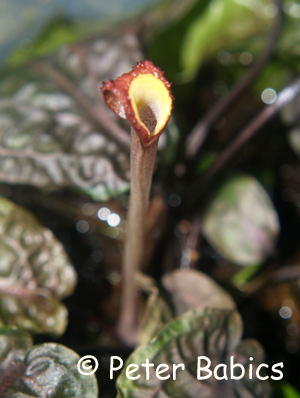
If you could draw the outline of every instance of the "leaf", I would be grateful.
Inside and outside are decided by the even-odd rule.
[[[245,369],[245,375],[241,383],[236,383],[234,387],[235,393],[237,397],[245,398],[249,396],[248,393],[252,394],[253,398],[262,397],[267,397],[271,396],[271,391],[269,383],[263,383],[258,379],[254,376],[256,371],[257,366],[263,363],[264,359],[264,352],[260,344],[256,340],[252,339],[244,339],[235,350],[234,355],[235,359],[235,363],[240,363]],[[253,365],[253,379],[249,379],[249,359],[251,356],[253,359],[252,363]]]
[[[168,75],[172,82],[178,83],[179,78],[178,73],[182,71],[182,67],[180,57],[180,49],[182,48],[183,40],[189,27],[198,16],[202,14],[209,2],[209,0],[190,0],[192,1],[180,2],[171,2],[171,4],[177,4],[177,9],[181,11],[178,17],[174,19],[176,22],[169,26],[164,23],[163,28],[155,38],[154,36],[154,41],[149,50],[149,57],[154,63],[158,65],[164,70],[168,71]],[[183,10],[179,9],[182,8],[183,4],[187,7]]]
[[[210,278],[206,275],[198,271],[194,270],[185,271],[179,270],[175,270],[163,276],[161,283],[169,295],[174,314],[172,312],[170,307],[162,295],[156,283],[152,278],[140,273],[136,274],[135,285],[148,295],[143,314],[142,322],[139,327],[139,344],[145,343],[151,340],[164,325],[172,319],[173,315],[178,316],[190,310],[204,308],[235,309],[235,303],[228,293],[220,287]]]
[[[115,122],[108,122],[114,118],[104,106],[99,87],[104,79],[110,79],[128,70],[142,57],[135,37],[129,33],[110,41],[101,39],[76,46],[66,46],[45,62],[23,68],[5,77],[0,83],[0,180],[10,184],[28,184],[43,188],[54,189],[58,187],[71,187],[84,193],[96,200],[107,200],[128,190],[129,186],[128,177],[129,161],[128,152],[111,138],[112,123],[116,131],[121,132],[126,143],[130,141],[129,130],[124,130]]]
[[[243,174],[233,177],[225,182],[218,191],[206,211],[203,222],[203,233],[211,245],[225,258],[234,263],[245,266],[258,264],[264,261],[273,251],[279,232],[279,223],[277,214],[269,197],[261,185],[250,175]]]
[[[65,20],[58,19],[46,26],[41,35],[34,40],[28,39],[22,40],[20,45],[13,48],[11,53],[9,53],[5,60],[4,64],[7,69],[21,65],[29,60],[50,54],[57,50],[61,45],[73,43],[80,40],[84,34],[78,29],[76,29],[76,25]],[[45,20],[41,24],[47,23]]]
[[[209,169],[209,168],[213,163],[216,159],[217,155],[215,152],[207,152],[200,161],[197,167],[197,171],[199,174],[203,173]]]
[[[56,398],[98,398],[98,391],[96,379],[94,375],[88,376],[81,375],[78,371],[77,364],[79,357],[75,352],[59,344],[53,343],[46,343],[38,345],[32,347],[32,340],[28,334],[12,328],[7,327],[5,328],[0,328],[0,396],[7,398],[35,398],[39,397]]]
[[[188,312],[167,324],[152,341],[137,348],[127,361],[117,381],[118,393],[117,398],[124,398],[179,397],[192,398],[196,397],[231,398],[266,398],[270,396],[269,386],[267,382],[263,382],[255,379],[249,380],[244,379],[231,381],[227,380],[218,381],[213,377],[203,381],[197,380],[197,357],[203,355],[211,360],[213,369],[217,364],[224,363],[228,364],[229,358],[232,354],[236,359],[246,362],[245,353],[253,355],[256,363],[262,360],[262,350],[257,342],[249,341],[239,346],[242,330],[242,324],[241,319],[237,312],[233,311],[214,309],[202,309]],[[137,373],[142,376],[134,381],[127,378],[125,368],[131,364],[136,364],[140,367]],[[170,368],[162,376],[171,374],[170,378],[164,381],[157,378],[155,374],[155,368],[160,364],[167,364]],[[145,367],[141,367],[147,357],[155,366],[150,368],[150,379],[146,380]],[[181,363],[185,364],[185,370],[178,370],[176,381],[172,378],[172,365]],[[252,388],[248,388],[250,382]]]
[[[258,1],[253,4],[249,1],[217,0],[210,1],[204,0],[198,0],[189,8],[189,12],[185,13],[170,27],[164,29],[154,42],[150,51],[151,60],[167,71],[172,81],[178,84],[188,82],[194,78],[203,61],[216,55],[220,52],[218,59],[228,65],[233,61],[228,51],[240,48],[245,52],[245,40],[249,40],[251,45],[257,44],[257,37],[259,41],[257,47],[261,48],[262,37],[266,34],[262,33],[272,27],[275,18],[266,17],[271,3]],[[222,59],[222,51],[224,56]]]
[[[284,16],[285,20],[277,45],[278,53],[283,61],[290,67],[292,67],[299,72],[299,65],[297,61],[299,56],[299,36],[300,32],[299,19],[299,4],[300,3],[296,2],[292,4],[287,3],[284,9],[285,14]]]
[[[275,392],[277,393],[278,391],[278,396],[276,393],[275,396],[277,398],[277,397],[284,398],[299,398],[300,396],[300,394],[294,387],[287,383],[280,383],[279,386],[277,382],[276,385]]]
[[[267,64],[265,68],[264,68],[256,79],[251,88],[251,89],[257,96],[257,98],[261,98],[262,92],[267,88],[271,88],[278,92],[282,90],[285,86],[289,84],[290,78],[290,71],[289,67],[285,64],[279,63],[274,62]]]
[[[241,289],[257,272],[260,268],[260,266],[258,265],[249,265],[249,266],[242,268],[235,273],[232,279],[233,284],[238,288],[240,288]]]
[[[171,296],[171,300],[176,316],[180,315],[190,310],[204,308],[208,307],[212,308],[227,309],[235,309],[235,303],[228,293],[219,286],[210,278],[205,274],[192,269],[187,271],[177,270],[171,272],[164,275],[162,279],[162,284],[167,291]]]
[[[35,217],[25,210],[6,199],[0,197],[0,320],[0,324],[12,324],[26,330],[41,333],[50,333],[54,335],[60,335],[64,332],[67,322],[67,309],[58,301],[72,293],[76,282],[76,273],[60,242],[53,236],[52,232],[39,224]]]
[[[141,324],[139,325],[138,338],[138,344],[142,344],[147,342],[151,340],[156,334],[162,326],[172,319],[172,312],[169,306],[162,296],[156,283],[155,280],[148,276],[140,273],[137,273],[135,280],[135,284],[140,290],[148,295],[143,313]]]
[[[122,20],[141,14],[142,12],[149,11],[150,7],[160,2],[159,0],[134,0],[107,2],[92,0],[85,4],[80,0],[66,0],[63,2],[52,0],[46,4],[37,0],[28,0],[26,3],[21,0],[15,0],[13,1],[5,1],[0,3],[0,59],[4,60],[6,55],[10,53],[14,47],[18,51],[17,58],[28,58],[40,53],[42,48],[42,54],[50,47],[51,51],[61,45],[72,40],[85,37],[100,31],[111,29],[113,24],[117,25]],[[41,33],[45,34],[48,33],[44,39],[45,43],[41,44],[37,38]],[[55,29],[61,32],[60,38],[55,32]],[[12,59],[16,59],[14,53]],[[47,49],[43,49],[43,44]]]
[[[181,77],[185,80],[189,80],[194,77],[204,56],[210,56],[220,50],[235,43],[235,45],[252,36],[260,32],[257,26],[264,26],[264,30],[272,25],[272,18],[268,18],[266,9],[269,3],[265,5],[261,2],[253,3],[244,1],[224,0],[212,0],[209,4],[204,12],[190,24],[183,39],[180,55],[183,72]]]

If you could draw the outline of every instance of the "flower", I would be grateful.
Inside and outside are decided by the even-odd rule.
[[[165,78],[162,71],[150,61],[138,62],[135,67],[131,71],[120,76],[115,80],[109,80],[103,83],[101,90],[107,106],[122,118],[128,119],[132,127],[138,134],[144,146],[147,147],[153,143],[160,135],[164,130],[170,118],[173,105],[173,96],[170,89],[171,84]]]

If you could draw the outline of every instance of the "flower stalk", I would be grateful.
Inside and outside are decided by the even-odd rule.
[[[144,226],[147,214],[149,197],[156,154],[158,139],[150,146],[145,149],[136,131],[132,127],[131,132],[131,157],[130,161],[131,167],[131,183],[130,196],[127,219],[127,232],[124,249],[123,266],[123,286],[120,316],[117,328],[117,332],[121,339],[131,346],[135,344],[137,336],[137,313],[136,309],[137,301],[137,297],[134,286],[134,275],[141,267],[145,237],[145,228]]]
[[[145,231],[145,222],[147,214],[152,177],[159,138],[169,120],[173,105],[173,99],[170,89],[170,83],[165,79],[161,70],[148,61],[136,65],[132,71],[119,77],[114,81],[106,81],[102,87],[102,93],[107,105],[117,114],[121,117],[129,120],[131,124],[131,154],[130,158],[131,180],[131,187],[127,221],[127,233],[125,241],[123,264],[123,280],[121,304],[121,308],[117,331],[119,338],[128,345],[135,346],[138,328],[137,315],[137,294],[134,288],[134,275],[141,267],[144,249]]]

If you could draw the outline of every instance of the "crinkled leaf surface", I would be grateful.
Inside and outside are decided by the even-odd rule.
[[[128,154],[109,137],[109,127],[104,127],[94,115],[102,108],[102,120],[115,118],[104,105],[99,88],[103,80],[115,78],[119,75],[130,70],[133,65],[142,58],[135,36],[127,33],[113,40],[102,39],[76,46],[65,46],[49,59],[34,66],[29,66],[4,77],[0,83],[0,180],[12,184],[29,184],[34,186],[51,188],[60,187],[72,187],[91,196],[94,200],[106,200],[127,190],[129,186],[126,176],[129,166]],[[124,129],[125,137],[129,142],[130,138]]]
[[[237,175],[224,183],[217,193],[206,211],[203,222],[203,233],[212,246],[224,257],[232,262],[243,266],[257,264],[263,262],[273,251],[279,232],[279,223],[277,214],[271,201],[267,193],[258,181],[250,175]]]
[[[76,273],[60,242],[54,237],[51,231],[40,225],[33,215],[20,207],[1,197],[0,202],[0,324],[11,324],[30,331],[48,333],[59,335],[64,332],[67,321],[67,309],[58,301],[72,293],[76,282]]]
[[[152,341],[137,348],[125,364],[117,382],[119,392],[117,397],[146,398],[155,397],[159,398],[176,397],[192,398],[196,397],[207,398],[268,398],[270,394],[269,386],[267,382],[255,379],[227,380],[218,381],[213,377],[203,381],[197,380],[197,356],[206,355],[212,361],[212,368],[221,363],[227,364],[231,355],[235,356],[235,363],[239,361],[248,367],[249,355],[253,356],[255,364],[253,368],[263,360],[263,351],[257,342],[250,340],[240,343],[242,324],[240,316],[234,311],[214,309],[202,309],[188,312],[167,324]],[[127,379],[124,369],[130,364],[136,364],[140,366],[138,372],[141,376],[136,380]],[[163,381],[158,379],[155,374],[155,368],[160,364],[167,364],[170,368],[162,376],[171,375],[169,379]],[[146,381],[145,367],[140,367],[147,357],[155,366],[150,368],[150,378]],[[172,378],[172,365],[181,363],[185,364],[185,370],[178,370],[176,381]]]
[[[79,357],[75,352],[59,344],[53,343],[48,343],[37,345],[32,347],[32,340],[28,334],[12,328],[7,327],[5,328],[0,328],[0,396],[4,398],[41,398],[45,397],[52,398],[98,398],[98,390],[95,376],[84,376],[79,373],[77,368],[77,364]]]
[[[176,270],[166,274],[162,278],[161,283],[169,295],[172,305],[172,309],[163,296],[155,281],[150,277],[140,273],[136,275],[135,285],[148,295],[143,313],[143,318],[139,328],[139,344],[145,343],[151,340],[161,328],[175,316],[179,316],[188,311],[195,309],[206,308],[206,307],[224,309],[235,309],[235,303],[229,294],[204,273],[192,269],[188,271],[184,270]]]
[[[204,308],[206,307],[224,309],[235,309],[235,303],[228,293],[214,282],[210,277],[201,272],[192,269],[188,271],[176,270],[164,275],[161,282],[165,289],[170,293],[173,306],[176,316],[180,315],[190,310]]]

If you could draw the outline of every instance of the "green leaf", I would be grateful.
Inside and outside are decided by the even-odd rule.
[[[53,343],[46,343],[38,345],[32,347],[32,340],[28,334],[9,327],[0,329],[0,396],[7,398],[35,398],[39,397],[56,398],[98,398],[98,389],[95,376],[85,376],[80,374],[77,368],[77,363],[80,358],[75,352],[59,344]]]
[[[181,70],[182,67],[180,57],[180,50],[182,47],[184,38],[187,30],[197,17],[202,14],[209,2],[209,0],[193,0],[195,1],[184,2],[185,5],[187,2],[187,9],[182,10],[179,17],[175,18],[175,22],[168,27],[164,22],[162,31],[155,38],[148,55],[150,59],[164,70],[168,71],[169,80],[176,83],[179,79],[178,74]],[[180,2],[182,8],[183,2]],[[177,9],[180,9],[179,4],[178,5]]]
[[[150,51],[150,58],[168,72],[169,77],[174,84],[182,83],[192,80],[202,64],[210,58],[217,57],[220,63],[226,66],[240,64],[236,58],[236,52],[248,51],[255,57],[261,52],[268,39],[266,35],[274,24],[277,11],[272,1],[263,1],[259,0],[251,1],[217,0],[212,1],[198,0],[195,4],[188,8],[189,12],[183,12],[181,18],[177,18],[170,27],[164,25],[162,30],[155,39]],[[283,7],[284,17],[279,38],[276,45],[276,58],[264,68],[253,87],[256,93],[260,95],[263,89],[270,87],[280,90],[291,79],[290,68],[299,71],[299,32],[300,28],[298,15],[299,11],[297,2],[283,1]],[[178,91],[182,96],[183,86]]]
[[[201,174],[202,173],[206,171],[213,163],[216,159],[217,155],[215,152],[207,152],[201,159],[198,165],[197,166],[197,172]]]
[[[266,29],[271,26],[272,22],[271,18],[266,17],[265,6],[262,2],[258,2],[226,0],[212,0],[209,4],[204,12],[198,16],[193,23],[191,23],[184,37],[181,49],[182,79],[189,80],[194,77],[204,56],[210,56],[221,49],[225,49],[233,43],[237,44],[259,32],[258,27]]]
[[[281,32],[280,36],[277,43],[277,51],[279,56],[282,63],[294,68],[299,72],[299,39],[300,30],[299,21],[299,2],[288,3],[290,1],[285,0],[283,9],[285,14]]]
[[[300,394],[299,391],[294,388],[294,387],[287,383],[280,383],[280,385],[276,385],[276,390],[280,391],[281,395],[282,398],[300,398]],[[276,396],[277,398],[277,395]]]
[[[249,340],[239,345],[242,331],[242,324],[241,319],[237,312],[233,311],[213,309],[203,309],[189,312],[168,323],[152,341],[137,348],[127,361],[117,381],[118,393],[117,398],[154,397],[178,397],[192,398],[196,397],[233,398],[267,398],[271,395],[268,383],[256,379],[226,380],[218,381],[213,377],[203,381],[197,380],[197,357],[203,355],[209,358],[212,363],[212,368],[221,363],[227,364],[231,355],[235,357],[235,362],[245,363],[247,375],[249,363],[249,352],[254,358],[255,364],[263,360],[263,351],[257,342]],[[136,364],[140,367],[138,371],[140,378],[131,381],[126,375],[126,367],[131,364]],[[156,377],[155,368],[162,363],[170,367],[162,376],[171,375],[169,379],[163,381]],[[172,378],[172,365],[181,363],[185,365],[185,370],[178,370],[176,380]],[[145,367],[140,366],[145,363],[146,357],[155,366],[150,368],[149,380],[146,380]]]
[[[262,262],[273,252],[279,232],[279,223],[277,214],[271,201],[268,195],[262,186],[252,176],[242,174],[231,178],[223,184],[206,210],[203,222],[203,233],[209,242],[223,257],[232,262],[244,266],[258,264]]]
[[[274,22],[274,18],[268,17],[268,6],[270,6],[270,1],[264,3],[260,1],[251,2],[249,1],[217,0],[209,1],[198,0],[188,12],[174,24],[158,35],[150,51],[150,57],[155,62],[168,71],[173,82],[178,83],[184,83],[193,79],[202,63],[206,59],[215,55],[221,50],[230,50],[239,47],[244,49],[245,40],[260,37],[259,44],[260,45],[265,34],[264,32],[270,28]]]
[[[250,265],[248,266],[243,268],[236,272],[232,279],[233,283],[236,287],[240,288],[251,279],[252,276],[260,269],[260,265]]]
[[[229,294],[219,286],[209,277],[203,273],[192,269],[188,270],[176,270],[164,275],[162,279],[162,284],[170,295],[176,317],[190,310],[194,309],[207,308],[205,307],[224,309],[235,309],[235,303]]]
[[[273,61],[273,62],[265,66],[261,72],[251,88],[252,92],[253,92],[258,96],[256,97],[261,97],[263,91],[267,88],[271,88],[278,92],[284,88],[290,82],[291,78],[291,74],[290,65],[286,64],[281,64],[283,63]]]
[[[82,32],[77,31],[74,25],[62,20],[58,20],[50,24],[47,28],[39,38],[35,40],[34,45],[29,41],[28,48],[24,52],[24,45],[16,48],[13,52],[9,54],[5,61],[5,66],[8,68],[18,66],[24,63],[33,58],[36,58],[50,54],[56,50],[60,46],[64,44],[71,43],[78,41],[82,35]]]
[[[4,198],[0,198],[0,320],[0,325],[11,324],[29,331],[41,333],[49,333],[55,335],[61,335],[65,330],[67,323],[67,310],[60,300],[72,293],[76,282],[76,273],[60,242],[53,236],[52,232],[41,225],[32,214]]]
[[[0,60],[4,60],[7,54],[11,54],[10,61],[19,61],[52,51],[60,45],[72,41],[77,38],[82,38],[94,35],[105,30],[111,30],[113,26],[127,19],[135,17],[144,12],[148,12],[150,8],[162,2],[159,0],[116,0],[112,2],[107,2],[95,0],[89,0],[86,4],[79,0],[65,0],[62,2],[58,0],[52,0],[45,3],[38,0],[28,0],[25,2],[21,0],[0,1]],[[11,53],[14,48],[15,52]]]

